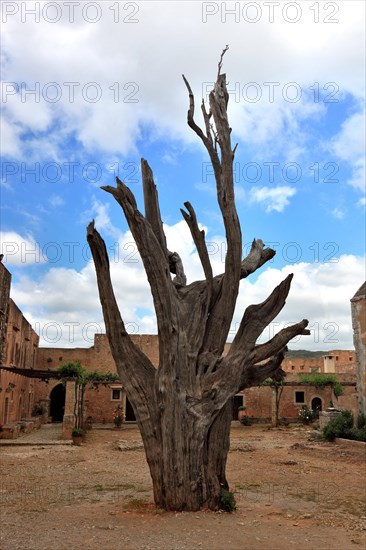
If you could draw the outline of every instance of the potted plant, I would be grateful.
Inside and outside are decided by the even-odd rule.
[[[241,422],[243,418],[247,416],[246,409],[246,407],[244,406],[239,406],[238,409],[238,420]]]
[[[36,404],[35,404],[33,408],[32,413],[35,416],[43,416],[47,411],[46,407],[42,404],[38,403]]]
[[[121,427],[124,420],[124,409],[120,406],[122,405],[118,405],[115,409],[113,415],[113,421],[115,425],[115,427],[119,428]]]
[[[83,429],[74,427],[72,430],[72,439],[74,444],[77,445],[81,445],[81,444],[84,440],[85,432]]]

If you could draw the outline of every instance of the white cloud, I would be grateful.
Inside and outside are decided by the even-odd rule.
[[[365,258],[348,255],[344,255],[327,263],[300,263],[277,269],[270,266],[261,269],[255,282],[253,277],[242,281],[229,339],[233,337],[239,325],[243,312],[248,305],[262,302],[289,273],[294,273],[293,283],[285,307],[276,320],[264,331],[261,341],[265,341],[286,324],[297,322],[303,318],[308,318],[312,332],[310,337],[303,336],[291,343],[291,347],[307,349],[352,349],[352,334],[350,300],[365,278]],[[12,285],[12,297],[41,335],[41,346],[72,347],[87,347],[92,345],[93,333],[105,331],[93,265],[90,261],[80,272],[73,268],[52,268],[37,280],[24,276]],[[156,322],[151,293],[136,246],[129,230],[118,239],[118,244],[110,254],[111,272],[116,297],[124,320],[130,332],[147,333],[156,333]],[[169,248],[181,254],[189,282],[202,278],[202,268],[188,228],[183,221],[172,226],[164,225]],[[207,239],[210,257],[215,275],[224,270],[225,253],[224,240],[222,236],[207,235]]]
[[[260,340],[261,343],[267,340],[286,325],[298,322],[304,318],[309,319],[310,336],[299,336],[288,345],[295,349],[321,350],[342,349],[353,349],[353,337],[350,300],[365,279],[365,258],[351,255],[342,255],[337,262],[323,263],[301,263],[280,269],[268,268],[261,273],[255,283],[251,283],[250,278],[243,281],[232,326],[232,337],[238,327],[245,308],[252,303],[259,303],[266,299],[273,289],[290,273],[294,273],[294,277],[286,304],[283,310],[270,326],[266,328]]]
[[[268,23],[268,8],[263,8],[262,20],[256,24],[236,20],[231,14],[223,24],[220,11],[225,8],[224,3],[217,3],[219,13],[202,24],[202,2],[179,2],[159,4],[155,2],[139,2],[138,24],[125,24],[121,19],[128,14],[122,9],[118,25],[112,21],[117,2],[98,3],[103,11],[102,21],[91,25],[78,16],[73,24],[65,17],[57,24],[21,22],[20,14],[10,17],[3,29],[4,80],[17,83],[26,82],[30,90],[39,81],[41,94],[37,103],[29,95],[24,103],[16,96],[9,96],[3,114],[3,154],[21,162],[33,162],[51,158],[60,163],[107,152],[106,158],[120,158],[136,152],[138,138],[152,145],[158,138],[173,139],[173,148],[161,150],[162,162],[175,163],[185,146],[197,145],[197,138],[185,123],[188,100],[181,73],[188,77],[196,96],[196,119],[201,124],[199,104],[206,84],[215,75],[220,51],[230,36],[230,49],[224,59],[224,70],[228,73],[230,94],[229,113],[234,132],[248,146],[254,144],[254,160],[274,160],[274,154],[293,162],[307,154],[307,122],[321,118],[332,106],[317,98],[317,82],[323,97],[333,89],[327,83],[333,83],[337,99],[347,94],[360,103],[364,94],[363,60],[364,2],[342,2],[338,24],[324,24],[324,16],[329,15],[318,2],[311,11],[304,2],[300,4],[303,16],[296,25],[284,22],[279,5],[274,23]],[[344,332],[340,341],[345,348],[352,345],[349,309],[349,300],[365,278],[360,266],[363,259],[347,256],[332,264],[301,264],[278,270],[263,268],[256,285],[243,281],[238,304],[262,301],[290,269],[297,272],[283,321],[288,323],[306,315],[326,333],[325,324],[337,322]],[[69,341],[67,325],[61,339],[48,345],[91,345],[83,336],[82,327],[94,322],[103,325],[93,266],[89,264],[82,270],[53,268],[36,280],[24,277],[13,285],[13,296],[30,319],[44,327],[53,320],[62,326],[67,321],[79,323],[74,342]],[[111,222],[113,208],[91,196],[85,221],[95,217],[100,232],[115,239],[110,268],[125,321],[142,332],[156,329],[150,291],[130,232],[122,234]],[[364,188],[362,132],[362,116],[358,113],[349,117],[330,144],[331,151],[354,169],[348,183],[357,189]],[[187,226],[182,223],[165,227],[170,248],[181,254],[190,281],[203,275]],[[282,212],[296,192],[292,186],[255,187],[248,191],[238,187],[237,196],[260,204],[268,211]],[[6,252],[9,265],[29,265],[42,258],[32,236],[6,233],[7,243],[14,243]],[[215,274],[222,270],[225,251],[223,237],[207,235]],[[55,81],[63,91],[60,101],[53,103],[45,98],[45,84]],[[244,98],[245,85],[254,82],[262,94],[261,101],[252,103]],[[87,100],[87,85],[94,82],[102,95],[96,103]],[[302,91],[299,101],[291,102],[288,96],[296,87],[286,88],[292,81]],[[65,160],[65,145],[70,137],[78,143]],[[269,101],[267,82],[276,82],[274,101]],[[327,344],[302,337],[309,349]],[[70,98],[66,82],[75,82],[75,98]],[[320,23],[314,23],[316,5],[320,11]],[[37,218],[26,212],[20,212],[36,224]],[[342,212],[332,205],[334,216]]]
[[[4,254],[3,263],[10,266],[25,267],[34,264],[38,264],[46,262],[38,243],[34,240],[33,236],[28,234],[25,237],[13,231],[0,231],[0,253]]]
[[[273,101],[269,102],[265,94],[266,89],[265,85],[260,85],[264,97],[256,103],[242,103],[229,105],[229,112],[231,120],[235,120],[234,133],[247,144],[256,147],[259,156],[264,154],[270,158],[274,155],[285,154],[285,160],[289,162],[296,162],[306,151],[304,145],[309,137],[306,131],[301,128],[301,123],[310,118],[321,118],[326,112],[324,104],[320,102],[315,102],[311,95],[304,91],[302,85],[296,83],[296,93],[301,94],[298,101],[293,102],[286,100],[278,89]],[[285,90],[287,85],[285,82]]]
[[[83,223],[89,223],[93,218],[96,226],[100,232],[118,239],[121,235],[121,231],[113,225],[109,214],[110,204],[99,201],[93,195],[92,200],[92,204],[91,208],[86,211],[82,214],[82,219]]]
[[[232,96],[230,109],[237,121],[234,130],[238,135],[255,143],[263,143],[273,139],[280,149],[279,130],[294,139],[293,150],[301,150],[304,136],[297,132],[298,121],[313,116],[320,116],[324,110],[324,103],[312,101],[314,82],[319,82],[320,88],[330,82],[357,98],[363,97],[363,59],[362,55],[364,6],[362,2],[348,2],[337,24],[324,24],[324,17],[330,13],[321,12],[319,23],[314,23],[315,11],[303,7],[300,20],[295,24],[286,23],[279,6],[275,10],[275,21],[269,24],[269,9],[263,6],[261,20],[255,25],[228,15],[224,24],[221,12],[202,23],[202,4],[192,2],[164,3],[163,15],[156,2],[138,2],[137,24],[127,24],[122,21],[128,12],[120,10],[118,24],[113,21],[116,4],[111,1],[100,4],[103,14],[99,22],[92,24],[82,19],[80,6],[75,8],[75,23],[68,22],[67,9],[63,5],[63,18],[56,24],[47,23],[43,18],[36,24],[29,15],[26,24],[22,23],[20,11],[3,25],[4,81],[19,84],[24,81],[30,90],[39,82],[39,102],[33,101],[29,95],[23,103],[18,94],[8,96],[5,115],[8,121],[32,132],[44,132],[56,124],[52,134],[63,130],[66,135],[75,136],[90,153],[98,150],[128,154],[134,151],[143,125],[149,126],[150,137],[172,137],[190,143],[196,139],[184,123],[187,107],[187,94],[181,78],[182,71],[189,79],[199,104],[206,82],[212,80],[220,50],[230,38],[230,50],[225,59],[224,67],[230,77],[231,86],[239,100]],[[242,95],[248,82],[258,83],[266,101],[249,104]],[[18,159],[22,149],[20,135],[16,130],[9,141],[9,154]],[[295,81],[303,93],[298,103],[287,101],[288,84]],[[53,81],[61,88],[60,101],[51,102],[55,90],[48,86]],[[268,82],[276,83],[274,103],[268,103]],[[97,85],[101,98],[97,102],[90,101],[93,81]],[[46,141],[38,134],[34,140],[44,146]],[[46,151],[33,142],[33,151]],[[67,86],[67,82],[75,83],[74,88]]]
[[[55,208],[61,206],[65,204],[65,202],[63,198],[57,195],[52,195],[50,199],[49,200],[50,205]]]
[[[365,114],[362,112],[351,115],[342,125],[341,130],[333,139],[331,145],[334,153],[342,160],[348,163],[352,169],[352,177],[346,182],[363,193],[366,189],[365,168]]]
[[[341,209],[336,207],[336,208],[333,209],[331,213],[332,213],[332,215],[335,219],[339,219],[340,220],[344,218],[345,214],[345,212]]]
[[[289,205],[289,199],[296,194],[296,189],[288,186],[279,186],[271,188],[265,186],[263,187],[255,187],[251,188],[249,195],[250,201],[256,203],[263,203],[265,206],[268,213],[272,211],[282,212],[285,207]]]
[[[10,121],[6,119],[4,115],[2,115],[0,121],[2,138],[1,141],[1,153],[4,157],[7,156],[18,158],[20,157],[21,151],[22,149],[20,137],[21,130],[18,124],[11,123]],[[6,180],[4,183],[6,184]]]

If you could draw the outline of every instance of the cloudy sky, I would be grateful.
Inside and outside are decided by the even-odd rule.
[[[130,333],[155,333],[156,325],[150,292],[139,257],[120,208],[99,186],[112,185],[116,174],[132,189],[142,209],[140,158],[146,158],[154,171],[169,248],[181,254],[190,281],[203,277],[198,257],[179,209],[187,199],[193,204],[207,237],[208,247],[215,273],[222,272],[225,256],[225,236],[215,196],[215,184],[206,151],[186,124],[187,94],[181,75],[185,73],[195,93],[197,103],[206,98],[217,72],[217,63],[223,47],[230,45],[224,61],[230,96],[229,113],[234,143],[238,142],[235,164],[236,203],[243,231],[243,257],[253,238],[260,238],[278,252],[272,261],[243,283],[229,337],[234,335],[244,309],[248,304],[261,302],[288,273],[296,274],[285,309],[260,338],[263,342],[285,325],[308,317],[312,336],[296,338],[289,347],[314,350],[353,348],[349,300],[365,280],[365,260],[364,3],[359,1],[315,2],[85,2],[73,2],[2,2],[2,91],[1,244],[4,262],[13,275],[11,295],[40,335],[42,346],[71,347],[93,345],[93,334],[104,330],[93,265],[85,237],[86,224],[93,218],[109,249],[115,290]]]

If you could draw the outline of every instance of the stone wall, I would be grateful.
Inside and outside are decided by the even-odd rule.
[[[11,281],[11,274],[0,261],[0,362],[1,364],[5,363],[5,356],[4,358],[6,339],[6,326],[8,311],[8,307],[10,291]]]
[[[35,368],[37,364],[37,354],[39,338],[16,304],[10,299],[8,303],[6,330],[6,338],[3,353],[3,366],[14,366],[23,369]],[[0,422],[7,425],[31,418],[33,406],[35,402],[35,393],[38,380],[27,377],[7,371],[1,370],[0,379],[1,388],[0,397]]]
[[[325,355],[317,357],[286,357],[282,363],[281,368],[287,372],[296,372],[309,373],[317,371],[321,373],[342,373],[346,372],[351,374],[356,372],[356,358],[354,350],[333,350]]]
[[[284,386],[283,393],[280,404],[280,417],[294,421],[298,419],[298,413],[304,403],[311,409],[313,399],[319,398],[323,411],[332,401],[338,406],[351,409],[356,413],[357,407],[355,385],[345,385],[344,390],[344,395],[336,401],[330,386],[320,389],[307,385],[301,385],[299,379],[306,371],[300,370],[296,372],[287,373],[286,381],[296,385]],[[39,368],[45,369],[49,368],[53,369],[63,362],[79,360],[85,368],[91,371],[96,370],[103,372],[116,372],[116,368],[110,349],[107,337],[103,334],[96,334],[94,346],[90,348],[63,349],[55,348],[44,348],[39,350]],[[113,422],[113,411],[118,404],[126,408],[126,397],[121,384],[117,383],[107,387],[100,385],[98,390],[88,388],[85,397],[85,417],[92,416],[94,422],[109,423]],[[273,391],[271,387],[260,387],[250,388],[242,392],[244,403],[247,408],[247,415],[258,421],[268,422],[273,418]],[[159,359],[158,344],[158,337],[154,335],[132,335],[132,339],[157,367]],[[37,397],[42,400],[47,398],[58,381],[50,381],[48,385],[40,382]],[[341,350],[333,352],[334,360],[347,365],[347,360],[351,363],[350,358],[354,359],[354,352]],[[339,381],[349,384],[354,384],[355,376],[351,373],[336,374]],[[296,392],[303,392],[303,402],[299,400],[302,394],[297,396]],[[296,364],[300,364],[302,359],[296,358]],[[227,344],[226,351],[230,348]]]
[[[56,370],[59,365],[69,361],[80,361],[84,368],[90,371],[97,370],[104,373],[109,372],[116,373],[116,367],[111,353],[107,336],[103,334],[95,334],[94,346],[87,348],[62,349],[58,348],[39,348],[38,368],[44,370]],[[116,406],[120,405],[126,408],[126,395],[121,386],[118,382],[106,387],[100,384],[98,390],[88,387],[85,396],[85,410],[84,419],[91,415],[94,422],[103,423],[113,423],[113,413]],[[156,368],[159,362],[158,335],[131,335],[132,339],[149,358]],[[60,382],[56,380],[50,380],[48,384],[38,381],[36,392],[36,402],[48,403],[50,409],[50,398],[52,391]],[[114,398],[113,390],[120,390],[118,399]]]
[[[366,281],[359,289],[351,300],[352,324],[353,328],[355,351],[356,349],[356,368],[357,384],[359,400],[358,402],[359,412],[366,414]]]
[[[299,412],[302,406],[306,404],[311,410],[314,399],[320,400],[322,410],[328,407],[331,401],[339,408],[351,410],[356,417],[357,415],[357,397],[354,386],[346,386],[343,388],[344,394],[336,400],[332,394],[332,390],[330,386],[321,389],[310,386],[299,385],[292,386],[285,386],[281,395],[279,411],[279,418],[287,421],[294,422],[299,419]],[[275,398],[274,391],[269,387],[255,387],[247,389],[243,392],[247,415],[257,422],[265,422],[270,421],[274,422],[275,416]],[[303,401],[296,402],[296,393],[303,392]]]

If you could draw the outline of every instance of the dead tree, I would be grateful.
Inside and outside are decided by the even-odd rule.
[[[232,148],[227,112],[228,98],[226,75],[220,73],[224,51],[220,60],[216,82],[209,96],[209,109],[202,101],[204,131],[196,124],[194,96],[187,80],[183,78],[189,94],[188,124],[202,141],[211,159],[216,182],[218,203],[222,214],[227,240],[227,250],[224,273],[214,277],[206,244],[204,231],[200,230],[193,206],[187,201],[182,214],[189,227],[201,261],[205,279],[187,284],[181,259],[177,253],[168,250],[159,208],[158,196],[151,169],[146,160],[141,161],[145,216],[139,211],[133,193],[117,176],[116,187],[106,186],[101,188],[112,195],[121,206],[139,251],[151,289],[157,319],[159,350],[159,367],[155,369],[148,357],[131,341],[117,305],[111,281],[108,255],[104,241],[91,221],[87,229],[87,238],[92,252],[108,339],[121,381],[132,404],[141,433],[153,483],[155,505],[168,510],[197,510],[201,508],[218,509],[220,505],[220,487],[228,487],[225,472],[229,443],[232,398],[239,391],[258,384],[278,371],[288,341],[300,334],[309,334],[305,320],[284,329],[267,342],[259,345],[255,343],[266,327],[282,309],[289,291],[292,275],[288,276],[263,303],[249,306],[245,311],[238,331],[226,356],[223,352],[233,317],[240,281],[265,264],[276,253],[258,240],[254,240],[249,255],[242,261],[242,235],[234,200],[233,161],[236,147]]]

